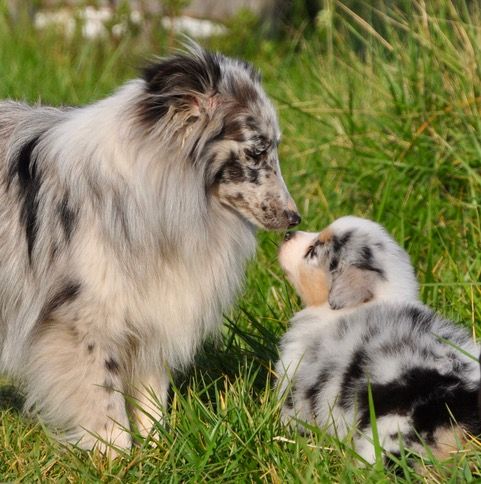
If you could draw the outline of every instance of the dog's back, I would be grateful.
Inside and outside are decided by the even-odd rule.
[[[54,125],[56,121],[62,119],[65,111],[56,108],[48,107],[33,107],[23,103],[11,101],[0,101],[0,172],[7,169],[7,156],[18,146],[22,145],[29,137],[33,138],[43,131]]]
[[[0,102],[0,171],[5,169],[6,165],[7,148],[10,144],[10,141],[15,129],[18,125],[20,123],[28,117],[32,109],[27,105],[15,102],[6,101],[4,102]]]

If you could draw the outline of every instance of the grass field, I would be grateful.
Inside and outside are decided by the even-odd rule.
[[[316,31],[305,36],[293,31],[289,41],[261,39],[239,24],[227,39],[213,39],[208,44],[229,54],[246,57],[262,70],[266,88],[278,108],[284,135],[280,151],[284,176],[303,216],[302,229],[317,230],[346,213],[366,216],[381,222],[410,253],[421,283],[422,299],[446,316],[458,321],[478,337],[481,329],[481,13],[459,1],[439,0],[431,2],[404,2],[412,7],[398,10],[379,1],[366,18],[359,17],[336,1],[327,1]],[[245,291],[232,312],[226,316],[221,340],[207,345],[189,375],[176,375],[167,429],[162,429],[156,446],[138,445],[130,455],[110,463],[98,457],[56,444],[39,424],[25,419],[18,411],[18,400],[6,381],[0,389],[0,481],[118,482],[190,482],[213,481],[240,482],[357,482],[418,481],[423,473],[436,482],[472,482],[481,479],[481,446],[476,443],[447,463],[421,461],[416,472],[403,461],[398,477],[379,466],[360,468],[350,446],[318,432],[308,437],[295,436],[279,424],[279,406],[273,389],[277,342],[287,327],[290,316],[300,307],[296,295],[282,276],[276,260],[276,245],[281,235],[260,233],[257,259],[250,265]],[[41,33],[12,27],[0,12],[0,97],[55,104],[78,104],[98,100],[135,73],[135,68],[147,55],[166,51],[164,37],[127,36],[124,40],[94,42],[67,40],[55,32]]]

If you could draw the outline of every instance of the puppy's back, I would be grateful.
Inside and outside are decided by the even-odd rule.
[[[451,430],[453,420],[462,428],[474,434],[481,433],[481,424],[478,411],[478,392],[480,380],[480,370],[477,361],[479,349],[467,331],[443,319],[421,304],[391,305],[383,303],[362,308],[351,315],[339,318],[326,325],[311,323],[312,333],[309,338],[305,326],[299,330],[302,323],[295,319],[293,327],[283,339],[281,361],[278,369],[281,374],[291,365],[298,367],[291,372],[290,393],[283,407],[284,418],[292,416],[325,427],[331,432],[344,437],[353,426],[362,432],[355,439],[357,452],[368,461],[374,461],[374,449],[371,442],[371,426],[368,395],[369,387],[373,397],[381,443],[386,450],[398,454],[400,437],[406,446],[420,452],[424,451],[418,437],[440,452],[447,440],[454,446],[455,440]]]

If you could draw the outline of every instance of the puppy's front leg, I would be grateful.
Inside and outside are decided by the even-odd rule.
[[[151,374],[141,379],[137,384],[134,390],[134,413],[136,422],[141,436],[145,438],[148,436],[156,422],[163,422],[167,404],[169,384],[169,374],[167,369],[162,369],[160,372]]]

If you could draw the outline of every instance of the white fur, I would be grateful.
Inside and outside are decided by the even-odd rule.
[[[264,198],[264,189],[271,192],[272,211],[266,211],[265,228],[286,227],[296,210],[282,179],[275,149],[278,130],[275,114],[252,68],[235,60],[208,54],[193,46],[190,52],[160,62],[157,68],[166,78],[138,79],[127,84],[111,96],[84,108],[58,110],[8,102],[0,103],[0,370],[19,381],[26,395],[26,408],[36,413],[53,429],[85,448],[99,447],[106,451],[109,443],[126,450],[130,445],[129,423],[124,395],[136,401],[135,418],[144,436],[163,412],[154,403],[166,404],[170,373],[188,366],[202,341],[219,328],[223,312],[231,306],[242,285],[246,263],[255,253],[255,214],[247,196],[240,207],[223,199],[213,185],[227,155],[244,154],[263,133],[270,147],[266,156],[278,170],[269,183],[259,176],[256,185],[247,180],[223,180],[227,196],[245,191]],[[230,121],[244,122],[249,115],[254,127],[243,127],[246,140],[222,139],[221,131]],[[250,93],[249,103],[237,97],[244,92]],[[201,84],[204,92],[192,91]]]

